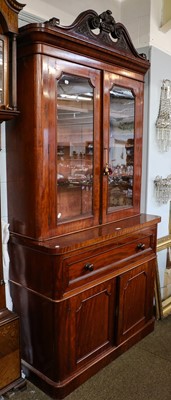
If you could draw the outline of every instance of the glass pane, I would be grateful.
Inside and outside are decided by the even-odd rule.
[[[4,103],[4,44],[3,40],[0,40],[0,105]]]
[[[134,108],[135,100],[132,91],[122,87],[114,86],[110,92],[110,117],[109,160],[110,174],[108,180],[108,212],[118,208],[128,207],[133,205],[133,180],[134,158]]]
[[[86,78],[67,74],[63,75],[57,82],[57,216],[58,222],[69,221],[83,217],[92,215],[93,199],[92,200],[93,182],[93,90],[90,81]]]

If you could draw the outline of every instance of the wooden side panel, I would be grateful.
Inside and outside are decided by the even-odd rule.
[[[17,317],[14,321],[4,322],[0,322],[0,390],[14,381],[20,378],[20,362],[19,339],[19,321]]]

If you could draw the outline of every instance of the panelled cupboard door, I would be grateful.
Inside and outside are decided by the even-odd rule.
[[[133,269],[118,277],[119,281],[119,290],[118,323],[117,344],[119,344],[126,340],[133,335],[139,330],[143,328],[153,317],[153,308],[154,286],[155,264],[155,260],[152,260],[141,265]]]
[[[70,301],[70,319],[71,327],[70,336],[75,344],[72,348],[72,367],[77,369],[114,345],[114,333],[116,329],[115,324],[115,294],[116,280],[110,280],[110,281],[103,283],[85,291],[78,295],[73,297]]]
[[[99,204],[100,178],[99,169],[100,149],[100,71],[87,67],[58,59],[47,58],[49,63],[48,74],[44,73],[44,90],[51,93],[48,100],[48,107],[53,109],[55,114],[55,135],[50,135],[50,154],[51,159],[49,172],[53,183],[51,191],[55,195],[50,197],[51,205],[49,215],[49,222],[52,227],[57,227],[57,234],[64,234],[70,231],[78,230],[99,224]],[[54,166],[54,155],[55,157],[55,169]]]
[[[142,135],[143,113],[142,105],[143,97],[143,83],[128,77],[121,76],[117,74],[104,71],[103,85],[104,89],[103,94],[103,108],[104,112],[103,119],[103,173],[102,202],[103,206],[102,213],[102,222],[104,223],[139,214],[140,210],[140,201],[139,196],[141,185],[141,167]]]

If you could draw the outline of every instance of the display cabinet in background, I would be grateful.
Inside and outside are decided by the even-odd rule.
[[[19,113],[17,109],[17,98],[16,75],[16,37],[18,33],[18,14],[24,6],[14,0],[0,0],[0,124],[17,116]],[[0,202],[0,396],[11,389],[23,386],[24,382],[21,376],[21,365],[20,342],[20,335],[19,318],[17,314],[9,310],[6,305],[5,292],[5,284],[3,270],[2,243],[1,224],[1,199]]]
[[[17,108],[17,54],[17,47],[18,21],[18,15],[24,6],[25,5],[20,3],[15,0],[0,0],[0,123],[7,121],[17,116],[19,112]]]
[[[21,327],[22,364],[27,376],[53,397],[62,398],[87,379],[154,329],[153,297],[156,260],[156,234],[159,217],[139,213],[141,188],[144,78],[150,64],[144,56],[137,53],[126,29],[121,23],[116,23],[110,11],[106,11],[99,16],[91,9],[80,14],[70,27],[62,27],[56,17],[42,24],[30,24],[20,29],[18,40],[18,103],[20,111],[18,118],[7,123],[7,161],[10,234],[10,283],[14,309],[20,317]]]

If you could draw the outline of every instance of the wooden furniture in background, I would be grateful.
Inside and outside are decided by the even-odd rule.
[[[18,14],[24,6],[15,0],[0,0],[0,66],[0,122],[8,120],[18,115],[17,104],[17,72],[16,59],[17,55],[16,52],[17,50],[16,39],[18,32]]]
[[[141,186],[144,76],[149,68],[149,63],[144,56],[137,53],[124,26],[114,21],[110,11],[105,12],[98,16],[96,12],[89,10],[79,15],[75,22],[69,27],[61,27],[58,20],[54,18],[42,24],[31,24],[21,28],[18,40],[18,104],[21,112],[18,118],[7,123],[7,160],[10,237],[10,282],[14,308],[21,320],[21,330],[22,362],[25,373],[53,397],[62,398],[87,379],[154,329],[153,301],[156,258],[156,229],[161,218],[140,213],[140,198]]]
[[[18,115],[17,106],[16,77],[16,36],[18,32],[18,13],[24,7],[15,0],[0,0],[0,123],[8,120]],[[3,275],[2,246],[1,223],[0,224],[0,395],[15,387],[20,387],[24,382],[21,376],[20,336],[19,322],[19,318],[16,313],[9,311],[6,306],[5,293],[5,284]],[[1,210],[0,212],[0,222],[1,220]]]
[[[2,250],[1,224],[0,225],[0,395],[15,387],[19,387],[23,385],[23,381],[21,377],[21,365],[20,344],[20,340],[19,317],[15,313],[8,310],[6,306],[5,295],[5,284],[3,276]],[[0,214],[0,222],[1,220],[1,212]]]
[[[160,275],[161,273],[160,268],[164,269],[163,268],[163,265],[159,264],[158,259],[157,262],[157,273],[155,287],[155,297],[157,313],[156,314],[157,319],[161,319],[171,314],[171,303],[170,288],[171,284],[170,273],[170,260],[171,238],[171,234],[168,235],[163,237],[162,237],[157,240],[157,255],[160,251],[164,251],[163,256],[163,261],[165,268],[163,281],[163,285],[161,285],[160,280]],[[167,292],[169,292],[169,296],[168,294]],[[163,292],[165,293],[160,293]]]

